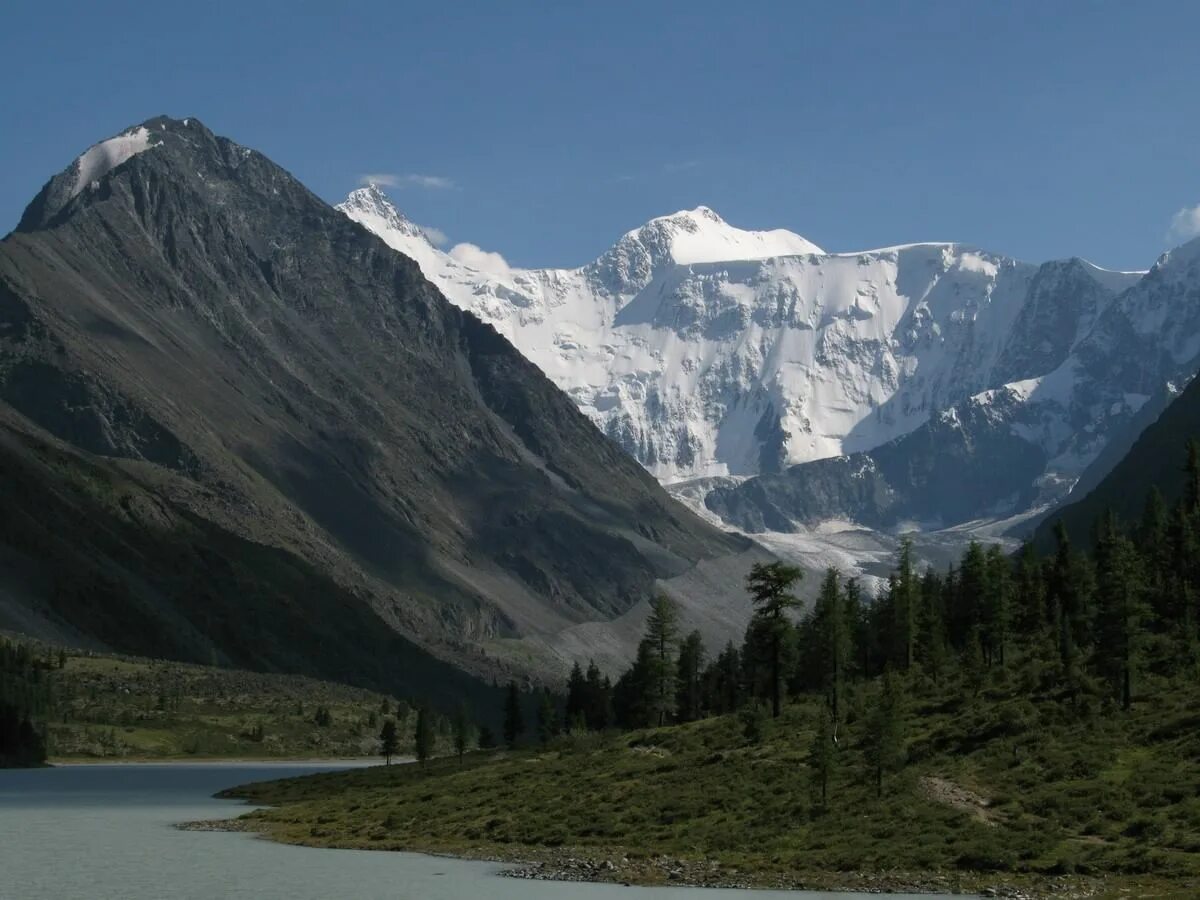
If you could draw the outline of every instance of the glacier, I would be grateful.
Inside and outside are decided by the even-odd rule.
[[[1033,392],[1033,380],[1055,371],[1119,293],[1138,281],[1142,273],[1111,272],[1077,259],[1036,266],[958,243],[917,243],[851,253],[830,253],[791,231],[747,231],[731,226],[706,206],[657,218],[625,234],[606,252],[581,268],[484,271],[465,265],[431,244],[421,229],[404,217],[376,185],[353,191],[338,208],[416,262],[450,300],[491,324],[554,380],[598,426],[668,486],[698,478],[745,477],[780,471],[790,465],[865,451],[902,436],[967,400],[984,400],[988,391]]]

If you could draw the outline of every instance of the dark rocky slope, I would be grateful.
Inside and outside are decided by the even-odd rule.
[[[360,677],[416,644],[462,667],[491,674],[505,667],[505,640],[618,616],[645,599],[659,580],[689,572],[697,561],[743,551],[745,544],[712,528],[671,500],[640,467],[600,434],[542,375],[489,327],[447,303],[410,261],[331,208],[262,155],[208,132],[196,119],[147,121],[151,146],[81,187],[78,162],[46,185],[0,248],[0,407],[6,424],[3,459],[9,485],[23,484],[21,499],[6,491],[7,519],[36,523],[44,505],[48,544],[21,544],[22,525],[8,528],[3,550],[20,557],[23,576],[0,601],[0,623],[68,633],[125,651],[314,671],[326,677]],[[520,665],[532,670],[555,661],[526,659]]]

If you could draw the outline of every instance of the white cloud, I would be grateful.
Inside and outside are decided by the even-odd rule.
[[[448,236],[441,230],[432,226],[417,226],[429,241],[432,245],[440,247],[448,243]]]
[[[459,243],[450,249],[449,255],[456,260],[463,264],[484,272],[499,275],[507,275],[510,271],[510,267],[502,255],[498,253],[485,251],[476,245],[469,243]]]
[[[1168,243],[1181,243],[1200,236],[1200,203],[1193,207],[1180,209],[1172,218],[1167,235]]]
[[[412,173],[405,174],[385,173],[373,173],[360,176],[359,182],[364,185],[373,184],[384,187],[399,188],[412,187],[433,190],[449,190],[456,189],[457,185],[452,179],[443,176]]]

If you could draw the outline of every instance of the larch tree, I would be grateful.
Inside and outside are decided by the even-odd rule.
[[[778,561],[769,563],[755,563],[747,578],[747,587],[756,610],[755,616],[765,627],[769,642],[772,717],[779,718],[782,706],[782,662],[786,635],[790,624],[785,614],[800,603],[791,591],[803,576],[802,570],[795,566]]]
[[[666,725],[675,712],[676,676],[675,652],[678,639],[678,610],[675,602],[665,594],[658,594],[652,602],[651,611],[646,623],[645,642],[651,650],[647,689],[646,705],[651,723],[660,726]]]

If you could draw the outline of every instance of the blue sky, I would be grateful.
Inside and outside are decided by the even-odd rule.
[[[1178,237],[1200,227],[1200,214],[1177,216],[1200,202],[1200,3],[892,2],[822,4],[798,2],[419,3],[385,2],[91,3],[8,0],[0,39],[0,232],[9,230],[40,186],[90,144],[153,115],[197,116],[212,129],[265,152],[333,203],[370,173],[394,176],[393,198],[412,219],[526,265],[581,265],[623,232],[655,215],[706,204],[740,227],[791,229],[834,251],[921,240],[959,240],[1034,261],[1077,254],[1113,268],[1145,268],[1167,247],[1173,216]]]

